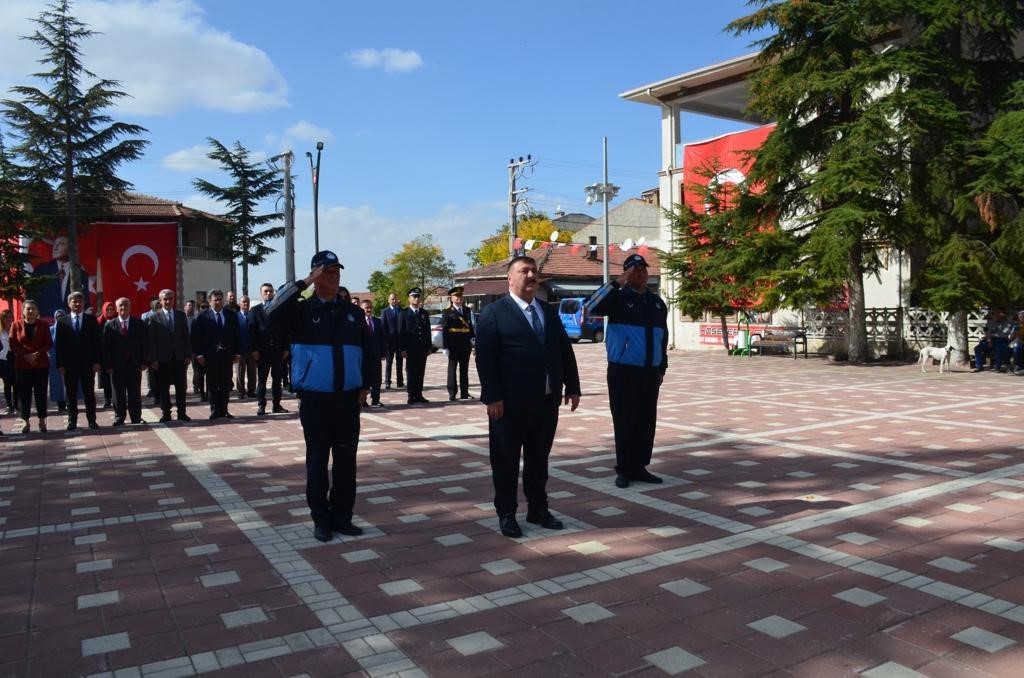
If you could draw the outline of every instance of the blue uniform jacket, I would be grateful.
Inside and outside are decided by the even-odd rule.
[[[608,324],[605,339],[608,364],[656,368],[663,374],[667,369],[667,307],[662,299],[646,289],[640,293],[628,286],[622,288],[613,280],[599,288],[586,303],[585,308],[587,314],[608,316]]]
[[[284,284],[265,308],[270,323],[282,330],[287,337],[291,352],[291,376],[293,388],[300,393],[336,393],[361,389],[370,382],[370,361],[364,358],[372,354],[369,334],[366,329],[364,312],[353,304],[341,301],[329,303],[321,301],[318,297],[301,298],[300,293],[307,286],[301,281]]]

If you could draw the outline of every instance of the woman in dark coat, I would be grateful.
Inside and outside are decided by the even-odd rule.
[[[40,431],[46,432],[47,387],[49,368],[48,352],[52,345],[51,336],[47,324],[40,319],[38,306],[34,300],[26,300],[22,306],[22,319],[16,320],[12,325],[10,338],[11,348],[15,355],[15,368],[21,421],[16,430],[22,434],[30,431],[30,407],[34,398]]]

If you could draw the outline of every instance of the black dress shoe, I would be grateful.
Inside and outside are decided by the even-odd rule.
[[[209,415],[209,420],[214,420],[219,419],[222,415],[218,412],[214,412]]]
[[[426,404],[430,402],[429,400],[423,397],[420,397],[416,399],[417,402]]]
[[[265,416],[266,414],[266,410],[265,406],[262,406],[258,407],[257,412],[256,411],[257,416]]]
[[[221,415],[225,418],[229,419],[233,419],[236,417],[235,416],[227,412],[226,412]]]
[[[615,483],[616,487],[624,489],[629,487],[630,483],[629,479],[626,475],[622,474],[617,474],[615,479]]]
[[[407,402],[408,405],[413,405],[419,403],[417,402],[419,401],[414,398],[409,398]]]
[[[161,416],[158,422],[164,424],[172,421],[172,418],[170,414],[166,414],[162,416]]]
[[[191,421],[191,417],[188,415],[184,413],[179,413],[177,416],[177,420],[180,421],[186,422]]]
[[[135,425],[142,425],[146,424],[145,420],[141,419],[134,419],[130,422]]]
[[[65,430],[70,432],[71,431],[76,431],[78,427],[77,428],[77,424],[72,423],[68,423],[66,426]]]
[[[359,536],[365,533],[363,529],[355,525],[350,521],[345,522],[341,521],[332,521],[332,531],[348,536]]]
[[[507,537],[514,538],[519,538],[523,536],[522,531],[517,521],[514,513],[510,513],[499,516],[499,526],[501,534]]]
[[[475,398],[471,395],[467,393],[460,396],[460,399],[473,399]]]
[[[93,421],[88,423],[88,428],[92,430],[96,430],[100,428],[97,422]]]
[[[564,528],[564,524],[553,516],[548,509],[535,512],[528,512],[526,519],[528,523],[536,524],[547,529],[554,530],[560,530]]]
[[[125,423],[123,419],[114,419],[113,423],[112,424],[113,427],[119,427],[124,425]]]
[[[642,469],[639,471],[631,474],[630,478],[635,481],[653,484],[659,484],[663,483],[663,479],[650,473],[646,469]]]
[[[272,412],[275,413],[287,413],[291,412],[287,409],[279,405],[277,405],[273,407]]]
[[[314,528],[314,536],[318,541],[325,542],[331,541],[332,537],[332,533],[329,527],[322,525],[316,525]]]
[[[449,396],[449,401],[453,401],[452,402],[456,401],[456,397],[454,396]]]

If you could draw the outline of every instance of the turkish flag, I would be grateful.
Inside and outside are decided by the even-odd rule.
[[[756,151],[774,129],[774,123],[749,130],[728,134],[703,142],[685,145],[683,152],[684,160],[683,193],[685,204],[698,213],[706,212],[710,208],[705,191],[710,182],[715,186],[723,187],[744,181],[753,162],[752,151]],[[701,190],[693,191],[694,186],[701,186]],[[714,176],[705,176],[710,172],[714,172]]]
[[[162,288],[176,290],[177,270],[177,225],[173,223],[148,224],[105,223],[92,225],[97,237],[97,251],[99,261],[97,291],[103,293],[105,301],[114,301],[121,297],[127,297],[132,303],[132,315],[138,317],[149,310],[151,299],[156,298]]]

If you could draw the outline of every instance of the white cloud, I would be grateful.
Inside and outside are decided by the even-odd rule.
[[[217,162],[207,157],[211,147],[205,145],[197,145],[174,152],[161,159],[162,164],[167,168],[175,171],[186,172],[204,171],[214,169],[219,166]]]
[[[300,157],[304,150],[314,150],[316,141],[324,141],[327,145],[335,141],[335,136],[331,130],[318,126],[305,120],[301,120],[287,128],[282,135],[272,133],[264,135],[264,145],[275,153],[292,150]]]
[[[97,33],[82,43],[83,60],[97,76],[119,80],[123,90],[132,95],[117,102],[120,110],[128,114],[168,115],[190,107],[233,112],[261,111],[287,106],[288,83],[264,52],[204,23],[201,8],[190,0],[83,0],[74,5],[74,15]],[[0,6],[0,88],[26,81],[27,75],[38,70],[39,47],[18,37],[32,33],[36,27],[29,19],[37,16],[42,6],[35,0],[5,0]]]
[[[352,51],[346,55],[350,62],[357,67],[368,69],[381,67],[387,72],[403,72],[418,69],[423,65],[423,61],[419,54],[415,51],[392,48],[377,49],[366,48]]]
[[[311,142],[319,141],[330,142],[334,142],[334,135],[330,130],[323,128],[317,126],[304,120],[296,123],[287,129],[285,133],[287,137],[296,141]]]

